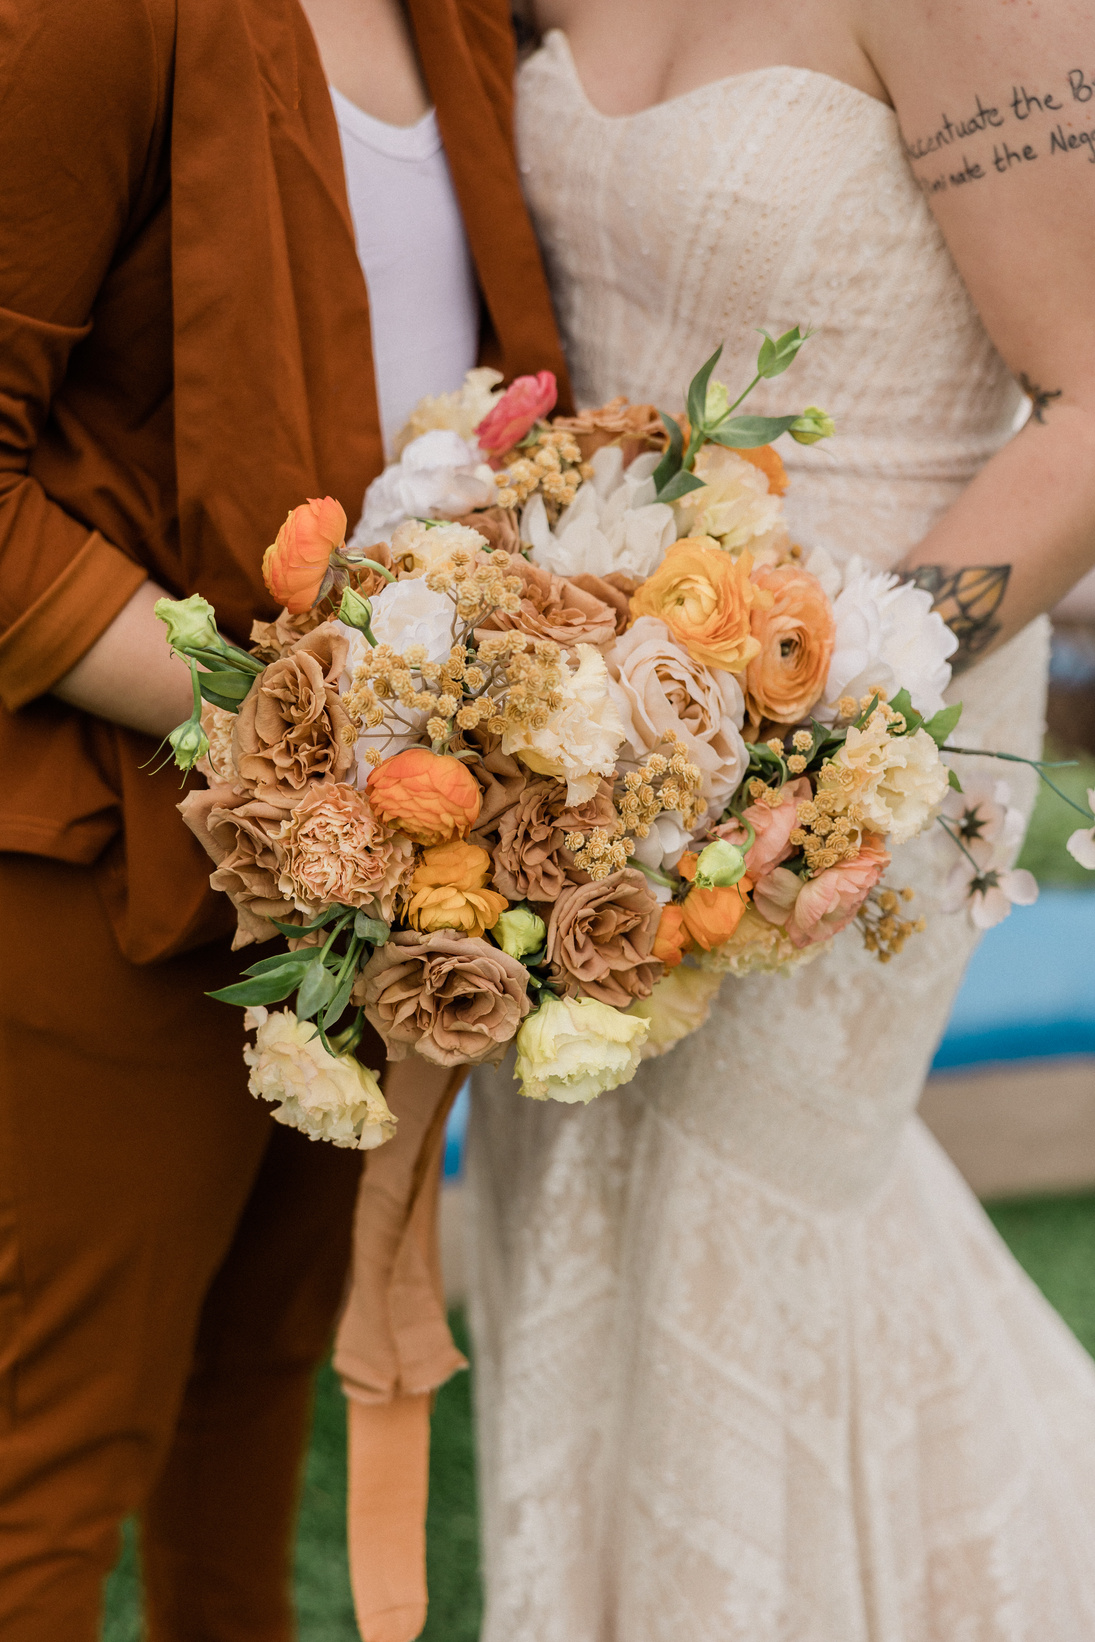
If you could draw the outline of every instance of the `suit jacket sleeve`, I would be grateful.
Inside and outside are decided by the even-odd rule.
[[[91,329],[96,296],[142,190],[167,78],[162,53],[145,0],[0,0],[0,299],[0,698],[12,710],[46,691],[84,655],[147,576],[143,567],[52,501],[33,476],[34,449],[73,352]]]

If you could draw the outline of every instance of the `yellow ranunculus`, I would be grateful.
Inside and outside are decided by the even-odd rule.
[[[425,933],[452,928],[471,937],[479,937],[492,928],[509,904],[506,897],[486,887],[491,868],[491,858],[486,850],[458,839],[426,850],[407,887],[406,919],[410,927]]]
[[[630,601],[632,619],[647,615],[662,620],[697,663],[741,674],[761,647],[750,631],[753,606],[764,607],[771,603],[772,595],[757,588],[751,580],[752,558],[746,551],[735,560],[707,539],[683,538],[670,549],[658,570],[644,582]]]

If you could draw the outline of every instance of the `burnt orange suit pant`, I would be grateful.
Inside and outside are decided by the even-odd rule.
[[[219,945],[140,969],[120,957],[89,871],[31,857],[0,856],[0,1637],[5,1642],[93,1642],[100,1632],[103,1581],[118,1555],[120,1520],[139,1511],[150,1642],[287,1642],[292,1635],[289,1562],[314,1369],[326,1349],[343,1290],[361,1157],[284,1130],[248,1092],[241,1056],[242,1013],[202,995],[238,975],[242,960]]]

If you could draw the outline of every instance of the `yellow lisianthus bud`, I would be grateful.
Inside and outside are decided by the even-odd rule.
[[[510,956],[519,960],[542,949],[546,938],[546,927],[544,920],[527,908],[515,907],[500,915],[491,932],[498,945]]]
[[[712,427],[727,416],[730,402],[727,387],[723,383],[714,380],[709,382],[705,399],[704,418],[707,426]]]
[[[746,870],[745,855],[740,847],[722,839],[716,839],[706,846],[698,857],[694,882],[700,889],[731,887],[739,882]]]
[[[178,768],[188,771],[209,752],[209,741],[199,719],[191,718],[175,728],[167,738],[174,754],[174,760]]]
[[[806,408],[805,412],[797,418],[788,431],[796,442],[803,444],[813,444],[824,438],[831,437],[835,432],[835,424],[832,417],[817,407],[812,406]]]
[[[154,615],[167,626],[168,643],[176,650],[185,653],[194,649],[220,648],[222,642],[216,626],[214,607],[199,595],[195,594],[183,600],[159,599],[154,606]]]
[[[372,605],[370,600],[363,597],[353,589],[348,587],[343,591],[338,615],[340,621],[349,626],[359,630],[371,639],[371,625]]]

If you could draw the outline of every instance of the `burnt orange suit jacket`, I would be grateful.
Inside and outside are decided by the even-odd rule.
[[[261,577],[261,555],[289,508],[310,495],[335,494],[353,519],[381,460],[365,284],[357,261],[333,110],[312,36],[295,0],[0,0],[0,848],[95,867],[122,951],[133,963],[151,962],[228,930],[228,903],[208,890],[209,862],[177,815],[178,773],[148,771],[152,741],[67,707],[48,694],[150,575],[176,595],[202,592],[229,633],[245,640],[253,616],[273,614]],[[358,1615],[368,1642],[397,1642],[416,1633],[424,1613],[423,1532],[428,1391],[459,1363],[445,1325],[433,1226],[442,1131],[452,1080],[419,1063],[396,1078],[390,1096],[402,1119],[398,1139],[370,1156],[359,1202],[354,1279],[339,1342],[338,1364],[351,1390],[351,1536]],[[506,0],[408,0],[415,34],[467,228],[483,301],[483,358],[510,376],[552,368],[569,397],[546,281],[522,198],[512,146],[513,42]]]

